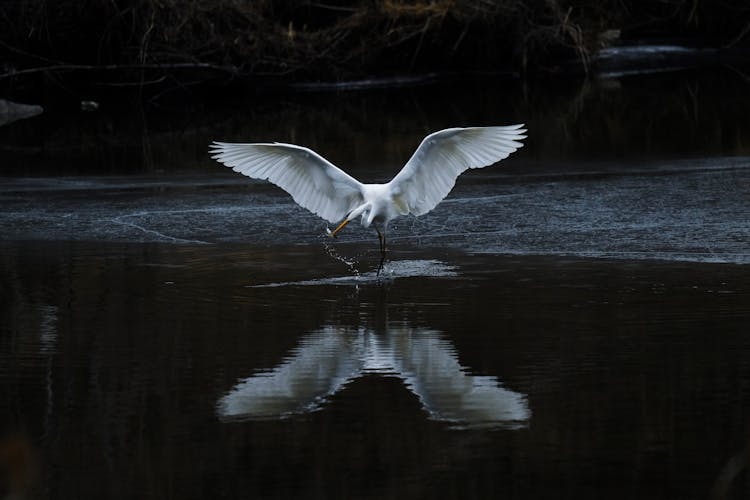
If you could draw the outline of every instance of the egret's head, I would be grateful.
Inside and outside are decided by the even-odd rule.
[[[353,210],[347,217],[348,220],[352,220],[361,215],[361,221],[363,226],[368,227],[371,222],[370,215],[372,211],[372,205],[370,202],[366,202],[361,205]]]
[[[365,227],[369,227],[372,223],[374,219],[375,215],[375,211],[373,210],[371,206],[363,212],[362,217],[362,225]]]

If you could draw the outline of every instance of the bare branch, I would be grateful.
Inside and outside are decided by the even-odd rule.
[[[165,71],[174,70],[197,69],[204,69],[218,72],[226,74],[230,76],[239,76],[239,72],[236,67],[228,66],[223,66],[207,63],[163,63],[161,64],[127,64],[121,65],[117,64],[103,65],[63,64],[44,66],[11,71],[0,75],[0,80],[42,73],[52,73],[76,71],[116,71],[139,70],[160,70]]]

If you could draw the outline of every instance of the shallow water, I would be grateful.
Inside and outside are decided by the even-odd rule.
[[[392,247],[410,245],[454,248],[475,253],[578,256],[676,260],[706,262],[750,263],[750,207],[750,158],[736,157],[678,161],[611,164],[582,164],[586,172],[503,174],[503,170],[466,173],[448,198],[427,216],[398,218],[388,230]],[[4,209],[0,214],[0,231],[9,239],[160,242],[190,244],[251,242],[258,245],[297,244],[324,239],[326,223],[303,209],[276,187],[251,183],[232,177],[223,185],[209,174],[195,174],[172,187],[173,176],[101,179],[84,177],[56,182],[48,178],[12,180],[0,186]],[[336,245],[377,241],[372,232],[353,225],[343,232]]]
[[[3,176],[0,188],[0,494],[24,492],[42,498],[670,498],[739,497],[748,490],[746,472],[734,473],[750,446],[750,146],[750,111],[743,82],[729,77],[686,76],[600,82],[545,93],[517,87],[466,86],[362,93],[251,97],[245,102],[150,114],[116,111],[70,117],[53,112],[0,129]],[[310,145],[364,181],[380,181],[394,173],[426,132],[449,126],[527,121],[531,132],[525,148],[502,165],[462,176],[448,199],[425,217],[398,219],[389,230],[389,258],[379,274],[376,236],[352,223],[335,241],[325,237],[326,223],[297,207],[279,190],[234,175],[206,159],[209,140],[276,140]]]

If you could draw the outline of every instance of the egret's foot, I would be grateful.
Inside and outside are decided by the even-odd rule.
[[[376,276],[379,276],[380,272],[383,270],[386,257],[387,253],[383,248],[380,253],[380,258],[381,256],[377,270]]]
[[[380,276],[379,275],[383,268],[386,255],[386,243],[385,234],[380,231],[376,225],[375,227],[379,241],[379,249],[381,257],[377,271],[376,276]]]

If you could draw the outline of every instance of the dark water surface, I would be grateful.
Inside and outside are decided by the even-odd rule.
[[[746,498],[750,431],[750,94],[740,74],[728,73],[608,80],[541,90],[513,84],[474,83],[392,91],[247,97],[243,100],[130,110],[103,108],[93,115],[56,110],[0,128],[0,498],[14,494],[37,498],[578,498]],[[526,121],[530,131],[526,146],[502,165],[462,176],[448,199],[425,217],[399,219],[390,230],[391,259],[378,277],[376,236],[352,223],[335,243],[324,237],[326,223],[302,210],[277,188],[241,179],[206,157],[210,140],[292,142],[310,146],[363,181],[384,181],[397,171],[426,133],[450,126],[503,124]]]
[[[330,277],[352,276],[342,264],[329,260],[319,246],[279,247],[19,243],[2,247],[3,307],[0,326],[0,391],[5,427],[30,438],[41,467],[38,488],[53,498],[359,497],[382,498],[706,498],[724,464],[746,444],[750,383],[750,270],[747,266],[463,255],[437,249],[404,250],[380,281],[368,275],[338,282]]]

